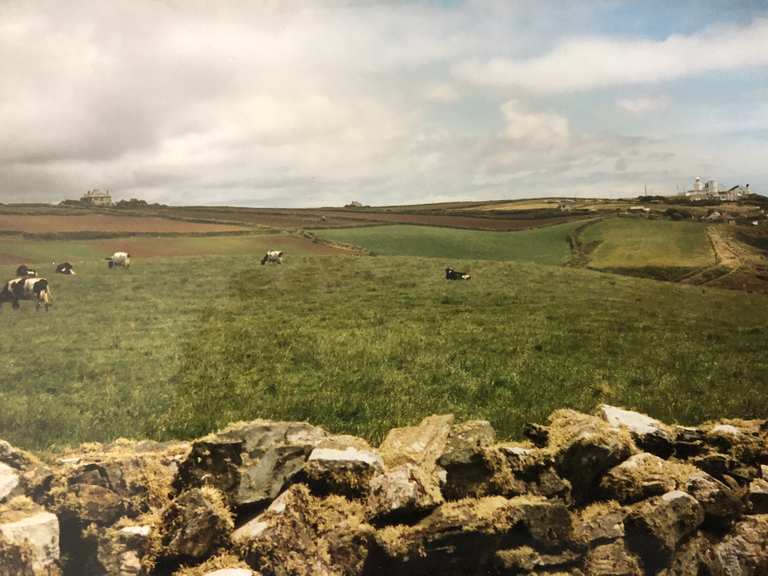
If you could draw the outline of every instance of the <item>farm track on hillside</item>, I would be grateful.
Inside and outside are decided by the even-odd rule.
[[[580,234],[590,227],[603,220],[600,218],[595,218],[576,228],[567,238],[572,255],[570,260],[567,266],[580,267],[588,267],[589,259],[589,253],[597,246],[592,243],[585,245],[581,242]]]

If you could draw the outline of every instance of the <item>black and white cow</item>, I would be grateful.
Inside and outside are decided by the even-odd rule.
[[[467,280],[471,279],[471,275],[466,273],[460,272],[449,267],[445,269],[446,279],[449,280]]]
[[[46,311],[52,304],[52,299],[51,290],[48,282],[45,278],[33,277],[23,277],[10,280],[5,284],[0,292],[0,308],[4,302],[11,302],[14,309],[20,309],[19,300],[31,300],[35,301],[37,310],[44,304]]]
[[[58,273],[68,275],[77,275],[73,268],[72,264],[68,262],[64,262],[56,266],[55,272]]]
[[[108,263],[108,267],[111,269],[117,267],[130,268],[130,255],[126,252],[118,251],[120,252],[115,252],[112,256],[107,258]]]
[[[17,277],[36,277],[37,275],[36,270],[29,268],[27,265],[23,264],[17,268],[16,273]]]
[[[282,258],[285,252],[281,251],[267,251],[263,258],[261,260],[261,264],[263,265],[269,262],[273,262],[275,263],[282,264]]]

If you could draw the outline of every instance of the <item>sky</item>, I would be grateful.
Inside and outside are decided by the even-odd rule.
[[[203,0],[0,0],[0,202],[57,202],[95,188],[110,189],[116,199],[136,198],[172,204],[296,207],[339,206],[354,200],[373,205],[550,196],[611,197],[674,193],[691,188],[695,176],[726,186],[749,183],[754,191],[768,194],[768,0],[221,0],[213,3]]]

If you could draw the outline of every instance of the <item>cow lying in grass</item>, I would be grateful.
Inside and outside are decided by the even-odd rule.
[[[17,268],[16,273],[17,277],[36,277],[37,275],[36,270],[29,268],[27,265],[23,264]]]
[[[105,258],[108,262],[108,267],[111,269],[115,267],[122,267],[126,269],[130,267],[130,255],[126,252],[115,252],[111,257]]]
[[[77,275],[73,268],[72,264],[68,262],[64,262],[56,266],[55,272],[58,273],[68,275]]]
[[[282,265],[282,257],[284,253],[283,251],[267,251],[263,258],[261,260],[261,264],[263,265],[269,262],[277,263]]]
[[[34,300],[36,304],[36,310],[40,308],[41,304],[45,306],[46,312],[52,303],[51,293],[49,283],[45,278],[31,277],[23,277],[10,280],[5,284],[0,292],[0,308],[4,302],[11,302],[14,309],[20,309],[19,300]]]
[[[445,271],[447,280],[467,280],[471,279],[471,275],[466,273],[460,272],[449,267],[445,269]]]

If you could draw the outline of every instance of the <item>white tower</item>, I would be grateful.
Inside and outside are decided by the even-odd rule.
[[[703,187],[702,186],[702,181],[700,177],[696,177],[694,183],[693,191],[699,192],[702,191]]]

